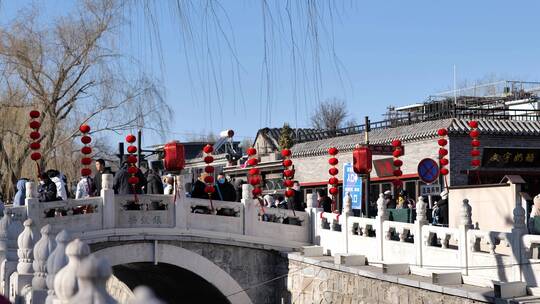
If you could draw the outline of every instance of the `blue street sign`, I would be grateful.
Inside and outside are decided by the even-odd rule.
[[[420,161],[418,165],[418,174],[420,179],[427,184],[430,184],[434,182],[438,179],[439,175],[439,168],[437,162],[432,159],[428,158],[425,158]]]
[[[362,179],[358,177],[358,176],[354,171],[351,163],[344,163],[343,168],[343,199],[345,200],[348,191],[352,198],[352,209],[362,209]]]

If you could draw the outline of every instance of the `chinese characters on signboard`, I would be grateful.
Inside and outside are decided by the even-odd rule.
[[[394,170],[396,169],[393,164],[393,158],[385,158],[383,159],[379,159],[373,160],[373,166],[375,169],[376,173],[378,177],[389,177],[394,175]]]
[[[343,197],[345,198],[348,192],[350,193],[352,200],[351,209],[361,209],[362,203],[362,181],[354,171],[351,163],[344,163],[343,168],[344,175],[343,182]]]
[[[522,148],[484,148],[482,160],[482,166],[490,168],[525,168],[540,166],[540,149]]]

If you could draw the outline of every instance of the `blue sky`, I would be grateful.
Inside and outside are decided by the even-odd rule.
[[[272,77],[270,90],[266,91],[263,69],[263,26],[260,1],[226,1],[220,2],[231,21],[229,34],[233,33],[236,53],[241,69],[236,74],[230,53],[223,42],[210,42],[217,76],[201,82],[194,71],[188,72],[187,62],[197,62],[193,52],[186,54],[175,24],[164,21],[160,26],[164,68],[160,70],[155,49],[133,35],[124,35],[124,50],[140,61],[143,68],[161,79],[167,101],[174,111],[175,118],[170,127],[169,139],[186,139],[188,133],[208,133],[230,128],[236,130],[239,137],[253,137],[258,129],[265,126],[276,127],[288,121],[292,126],[308,127],[310,113],[319,100],[336,97],[346,101],[353,118],[360,122],[366,114],[375,121],[380,119],[388,105],[404,105],[423,101],[428,95],[451,88],[453,81],[453,64],[457,67],[458,83],[489,78],[505,79],[540,80],[540,48],[538,19],[539,1],[366,1],[343,4],[337,1],[341,13],[334,21],[334,47],[340,63],[341,79],[336,71],[336,62],[329,54],[330,43],[323,38],[320,62],[321,79],[318,86],[315,81],[300,81],[301,77],[293,77],[294,73],[312,75],[312,65],[308,64],[306,69],[292,69],[290,48],[285,35],[277,34],[280,45],[273,47],[274,61],[269,67]],[[45,3],[47,16],[70,8],[57,0],[51,0]],[[22,5],[19,1],[4,1],[0,16],[3,20]],[[143,31],[144,22],[135,19],[133,31]],[[169,20],[166,7],[159,13],[162,20]],[[305,49],[300,52],[309,62],[311,53]],[[198,60],[202,70],[208,72],[205,60]],[[194,51],[204,53],[201,48]]]

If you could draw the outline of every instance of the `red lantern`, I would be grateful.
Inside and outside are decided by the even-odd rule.
[[[131,175],[133,175],[137,174],[138,170],[138,168],[134,166],[130,166],[127,168],[127,172]]]
[[[256,166],[258,164],[258,160],[255,158],[251,158],[247,160],[247,165],[252,166]]]
[[[449,172],[447,168],[443,168],[441,169],[440,170],[440,174],[443,175],[447,175]]]
[[[288,159],[287,159],[283,161],[283,165],[284,167],[288,167],[292,166],[292,160]]]
[[[80,126],[79,129],[81,133],[89,133],[91,129],[88,125],[84,124]]]
[[[214,172],[214,167],[212,166],[206,166],[204,170],[205,170],[206,173],[211,174]]]
[[[470,131],[469,135],[471,136],[469,137],[475,138],[479,137],[479,131],[477,130],[472,130],[473,131]]]
[[[394,179],[392,182],[395,188],[402,188],[403,186],[403,181],[398,179]]]
[[[81,159],[81,164],[87,166],[91,164],[92,163],[92,159],[87,157],[85,157]]]
[[[39,132],[35,131],[34,131],[30,133],[30,138],[34,140],[38,140],[40,137],[41,136]]]
[[[441,158],[440,160],[440,164],[444,166],[448,165],[449,161],[449,160],[445,158]]]
[[[127,162],[131,164],[133,164],[137,163],[137,157],[133,155],[129,155],[127,158]]]
[[[205,176],[204,181],[205,183],[212,184],[214,183],[214,177],[210,175],[206,175],[208,176]]]
[[[261,181],[260,177],[256,176],[249,178],[250,185],[251,184],[253,186],[259,185],[261,182]]]
[[[284,170],[283,173],[284,176],[288,178],[292,178],[294,175],[294,171],[292,170]]]
[[[248,148],[247,151],[247,155],[250,156],[256,155],[257,152],[255,148]]]
[[[338,178],[334,177],[331,177],[328,182],[331,185],[337,185],[339,182]]]
[[[474,128],[478,128],[478,122],[476,121],[469,121],[468,123],[469,127]]]
[[[338,188],[334,187],[333,187],[329,189],[330,194],[333,195],[337,195],[338,193]]]
[[[475,139],[471,141],[471,145],[474,147],[479,147],[480,145],[480,141]]]
[[[441,146],[446,146],[448,142],[447,141],[446,139],[439,139],[438,141],[438,145]]]
[[[400,140],[396,140],[392,141],[392,146],[394,147],[398,147],[402,146],[402,144]]]
[[[444,129],[439,129],[437,132],[438,135],[441,136],[446,136],[448,133],[447,129],[442,128]]]
[[[256,189],[255,187],[252,191],[252,195],[256,197],[261,195],[262,193],[262,189],[258,187]]]
[[[480,166],[480,160],[478,159],[473,159],[472,161],[471,159],[471,164],[473,167],[477,167]]]
[[[39,121],[31,121],[29,125],[31,127],[29,128],[35,129],[39,129],[41,125]]]
[[[38,142],[32,142],[30,145],[30,149],[35,150],[39,150],[40,148],[40,143]]]
[[[403,175],[401,174],[403,174],[401,170],[398,169],[393,171],[394,176],[398,177],[401,176]]]
[[[339,151],[338,150],[338,149],[334,147],[330,147],[332,148],[329,148],[328,153],[333,156],[337,155]]]
[[[87,155],[92,153],[92,151],[91,147],[86,146],[81,148],[81,153]]]
[[[131,145],[127,147],[127,149],[128,153],[132,154],[137,153],[137,147],[133,145]]]
[[[164,166],[167,171],[172,172],[178,172],[185,168],[185,161],[184,146],[178,142],[170,142],[164,145]]]
[[[133,177],[129,177],[128,182],[129,184],[133,185],[137,185],[139,182],[139,178],[135,176],[131,176]]]
[[[478,150],[472,150],[471,152],[471,156],[476,157],[480,156],[480,151]]]
[[[84,176],[90,176],[92,173],[91,169],[87,168],[82,168],[81,171],[81,175]]]
[[[211,156],[209,155],[205,157],[204,158],[204,162],[207,164],[209,164],[213,162],[214,160],[215,159]]]
[[[126,139],[126,142],[130,143],[134,143],[136,141],[136,137],[134,135],[130,134],[128,135],[127,135],[125,139]]]
[[[339,172],[339,170],[337,168],[333,167],[329,169],[329,174],[333,176],[337,175]]]
[[[447,155],[448,155],[448,150],[443,148],[440,148],[439,151],[439,156],[443,157]]]
[[[397,167],[401,167],[403,164],[403,162],[399,159],[397,159],[393,161],[394,166]]]
[[[209,144],[208,144],[203,148],[203,152],[207,154],[212,153],[214,149],[213,150],[213,146]]]
[[[285,187],[293,187],[294,183],[293,180],[287,179],[286,178],[283,183]]]
[[[248,172],[249,175],[258,175],[260,172],[261,171],[257,168],[251,168]]]
[[[208,184],[205,188],[205,193],[210,194],[214,193],[215,192],[215,188],[213,186],[209,185]]]
[[[294,190],[290,189],[289,189],[285,191],[285,196],[288,197],[293,197],[294,195]]]
[[[331,157],[328,161],[330,165],[334,166],[338,164],[338,162],[339,162],[337,158],[333,157],[332,159]]]
[[[91,137],[87,136],[83,136],[82,138],[81,136],[81,141],[83,144],[87,144],[91,143]]]
[[[372,154],[371,150],[367,147],[356,147],[353,152],[353,169],[356,174],[369,174],[372,170]]]
[[[40,117],[40,112],[36,110],[31,110],[29,114],[32,119],[35,119]]]
[[[41,160],[41,154],[39,152],[35,152],[31,154],[31,159],[35,161],[39,160],[40,158]]]
[[[400,150],[394,150],[392,154],[393,156],[397,158],[398,156],[399,158],[402,154],[402,151]]]

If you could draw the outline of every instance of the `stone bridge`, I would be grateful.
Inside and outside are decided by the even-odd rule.
[[[353,217],[347,208],[342,215],[324,212],[316,207],[316,198],[308,194],[306,212],[263,208],[251,197],[243,197],[242,203],[204,200],[185,197],[180,178],[175,195],[115,195],[111,187],[112,176],[104,175],[102,196],[88,199],[41,203],[37,200],[34,183],[28,183],[26,206],[7,208],[6,215],[0,221],[0,291],[15,303],[69,303],[83,291],[73,287],[75,264],[102,257],[112,266],[113,277],[109,278],[105,266],[81,267],[96,270],[87,274],[81,273],[78,282],[88,277],[107,278],[107,291],[123,304],[132,296],[131,290],[140,285],[150,286],[167,303],[365,303],[423,303],[433,300],[456,303],[492,302],[497,299],[518,298],[537,299],[540,237],[526,234],[522,197],[516,195],[512,232],[485,231],[472,229],[471,208],[466,199],[461,206],[461,222],[458,228],[435,227],[426,224],[425,203],[419,198],[415,223],[390,222],[381,197],[378,202],[378,215],[374,219]],[[71,284],[56,285],[65,269],[71,269]],[[512,185],[508,190],[520,194],[519,185]],[[82,257],[85,250],[92,253],[92,259]],[[243,193],[251,193],[248,184]]]

